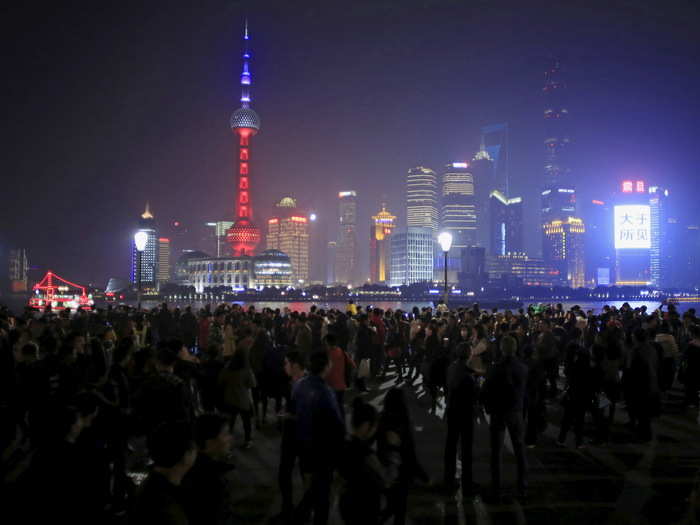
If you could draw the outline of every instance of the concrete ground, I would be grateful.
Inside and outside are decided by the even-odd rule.
[[[700,445],[697,409],[685,411],[680,408],[681,390],[672,391],[665,405],[664,414],[654,422],[655,438],[645,445],[633,443],[630,431],[625,428],[626,413],[623,408],[618,410],[609,445],[603,448],[590,446],[584,450],[575,450],[571,433],[566,449],[555,446],[562,411],[555,401],[549,405],[548,427],[537,448],[526,450],[529,466],[529,490],[527,499],[507,498],[501,505],[488,505],[480,497],[463,502],[460,493],[448,497],[441,489],[443,452],[446,431],[440,408],[435,415],[428,413],[429,403],[419,383],[406,389],[414,424],[418,455],[434,483],[414,486],[409,497],[408,522],[418,524],[568,524],[681,524],[688,506],[687,500],[700,467]],[[237,524],[279,523],[280,499],[276,481],[280,436],[272,417],[268,415],[268,423],[254,433],[252,449],[235,448],[233,460],[237,467],[232,476]],[[481,420],[476,426],[474,450],[474,480],[486,490],[490,483],[488,421]],[[507,438],[503,472],[503,488],[514,493],[515,461]],[[365,395],[379,408],[385,392],[395,384],[392,377]],[[242,429],[239,422],[235,433],[237,442],[242,442]],[[334,508],[330,523],[343,523]],[[301,490],[300,481],[296,479],[295,496],[297,501]],[[353,394],[351,390],[346,401],[351,402]],[[586,435],[591,436],[589,420]]]

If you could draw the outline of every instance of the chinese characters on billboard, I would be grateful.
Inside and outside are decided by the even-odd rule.
[[[615,249],[651,249],[651,231],[650,206],[646,205],[619,205],[614,207],[614,219]]]

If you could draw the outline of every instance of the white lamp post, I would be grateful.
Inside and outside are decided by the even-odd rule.
[[[444,302],[446,306],[448,302],[448,286],[447,273],[448,253],[451,247],[453,239],[452,234],[446,231],[444,231],[438,235],[438,241],[444,254]]]
[[[144,230],[139,230],[134,235],[134,242],[137,252],[137,273],[136,277],[137,281],[137,307],[140,311],[141,305],[142,275],[142,254],[146,247],[148,240],[148,235]]]

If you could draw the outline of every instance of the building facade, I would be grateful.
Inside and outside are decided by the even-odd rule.
[[[138,223],[138,231],[144,231],[147,235],[147,241],[145,249],[141,254],[140,269],[139,266],[139,255],[134,240],[131,241],[132,254],[131,261],[131,282],[134,284],[140,284],[142,288],[154,288],[157,283],[157,275],[158,253],[159,247],[156,226],[154,217],[150,210],[148,202],[146,205],[145,210]]]
[[[29,289],[28,282],[28,275],[29,265],[26,250],[22,248],[17,248],[15,249],[10,249],[8,255],[8,268],[9,288],[11,292],[16,293],[21,292],[25,292]]]
[[[509,253],[516,253],[523,252],[523,209],[522,198],[518,197],[509,199],[501,192],[497,190],[491,192],[489,201],[490,229],[490,239],[491,255],[505,255]]]
[[[225,258],[207,257],[201,258],[189,257],[184,262],[187,268],[188,280],[198,293],[203,293],[215,289],[219,291],[238,291],[253,288],[261,288],[266,286],[287,287],[292,284],[291,279],[292,271],[291,262],[288,256],[276,250],[267,250],[256,256],[224,257]]]
[[[158,253],[157,272],[156,279],[158,288],[159,287],[171,281],[171,248],[170,239],[161,236],[158,240]]]
[[[451,232],[453,239],[453,246],[458,249],[477,244],[477,211],[474,181],[469,164],[465,162],[454,162],[447,165],[442,175],[441,208],[441,230]]]
[[[372,217],[370,225],[370,281],[373,283],[386,283],[390,280],[391,262],[391,243],[392,233],[395,227],[396,217],[387,211],[383,203],[382,208],[378,214]]]
[[[560,276],[561,284],[573,288],[585,287],[585,279],[584,240],[585,228],[582,218],[569,217],[565,220],[555,220],[547,222],[543,225],[545,244],[544,261],[558,270]]]
[[[253,265],[255,285],[259,287],[287,287],[294,283],[294,267],[290,257],[286,254],[278,250],[269,249],[255,257]]]
[[[491,231],[490,196],[491,192],[497,190],[496,185],[495,164],[483,142],[480,149],[474,156],[470,164],[474,182],[475,194],[475,199],[477,211],[477,245],[486,248],[488,254],[491,252]]]
[[[487,194],[492,191],[499,191],[505,195],[509,195],[510,189],[509,173],[510,161],[509,132],[509,127],[508,123],[501,123],[484,126],[481,131],[481,151],[487,152],[489,160],[492,162],[493,176]]]
[[[429,228],[435,235],[438,229],[438,188],[437,177],[434,171],[428,168],[421,166],[409,169],[407,177],[406,190],[406,195],[407,227]]]
[[[613,209],[614,244],[615,254],[615,284],[619,286],[645,286],[651,283],[651,259],[652,237],[651,210],[646,182],[642,180],[624,180],[621,185],[621,190],[615,197]]]
[[[399,286],[422,282],[432,282],[433,278],[434,235],[430,228],[423,228],[409,227],[392,234],[391,247],[391,261],[390,286]]]
[[[673,234],[678,220],[670,216],[669,195],[669,190],[658,186],[649,186],[649,198],[651,229],[650,265],[651,283],[658,288],[668,288],[672,282],[674,240],[680,240]]]
[[[545,183],[546,187],[556,187],[563,184],[565,188],[571,182],[570,178],[571,172],[569,161],[570,136],[569,115],[566,92],[567,88],[562,72],[559,60],[553,59],[545,72],[545,81],[543,89],[545,134],[544,142],[545,162],[544,167]]]
[[[358,278],[357,273],[358,255],[357,234],[356,230],[357,224],[357,195],[355,191],[343,191],[338,194],[339,202],[339,231],[336,245],[335,264],[335,282],[345,285],[348,284],[355,284]]]
[[[267,240],[267,250],[278,250],[289,256],[292,266],[292,282],[296,284],[309,284],[309,219],[307,214],[298,208],[296,200],[290,197],[284,197],[276,206],[276,215],[268,219]]]
[[[597,198],[584,203],[582,212],[586,227],[585,240],[586,274],[586,281],[592,286],[607,286],[613,284],[614,280],[615,262],[613,242],[614,238],[612,219],[613,215],[609,202]]]
[[[552,287],[560,282],[559,271],[546,264],[542,259],[528,257],[525,253],[510,253],[506,255],[486,256],[486,269],[490,281],[507,285],[520,284],[527,286],[543,286]]]

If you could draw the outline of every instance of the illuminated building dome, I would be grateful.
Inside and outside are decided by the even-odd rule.
[[[232,129],[243,128],[251,128],[259,131],[261,123],[258,114],[251,108],[242,107],[233,112],[230,121],[230,125]]]
[[[290,197],[286,197],[282,199],[281,199],[277,206],[280,207],[296,208],[297,204],[296,205],[296,200]]]

